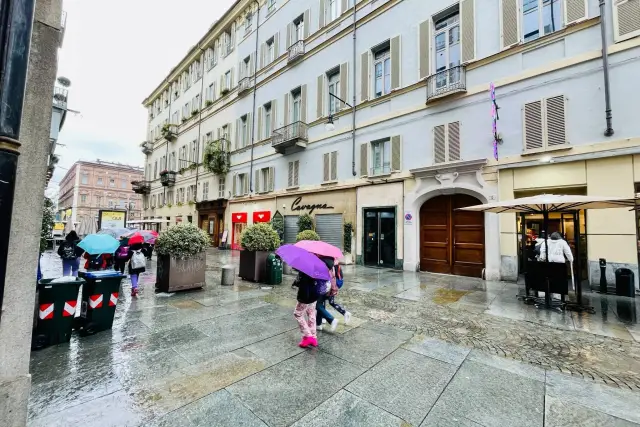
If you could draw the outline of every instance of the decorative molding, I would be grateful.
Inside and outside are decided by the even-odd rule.
[[[464,174],[480,172],[487,163],[487,159],[477,159],[475,160],[461,161],[439,164],[431,166],[409,170],[410,172],[415,178],[425,179],[423,178],[434,178],[441,182],[441,179],[446,180],[445,176],[455,174],[454,182],[458,178],[459,174]]]

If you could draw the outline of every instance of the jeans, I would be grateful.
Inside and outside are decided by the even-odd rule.
[[[63,276],[73,276],[77,277],[78,275],[79,263],[79,259],[75,258],[77,259],[64,259],[62,260],[63,270]]]
[[[132,289],[136,289],[138,288],[138,284],[139,274],[131,274],[130,279],[131,279]]]
[[[335,318],[326,310],[325,304],[327,299],[327,295],[320,295],[317,300],[316,309],[317,314],[316,317],[316,325],[318,326],[322,324],[322,318],[326,319],[327,323],[331,324]]]

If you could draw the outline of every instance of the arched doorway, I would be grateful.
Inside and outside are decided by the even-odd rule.
[[[427,200],[420,208],[420,270],[431,272],[476,277],[481,277],[485,264],[485,252],[484,213],[461,211],[456,209],[483,203],[474,197],[464,194],[455,194],[438,196]]]

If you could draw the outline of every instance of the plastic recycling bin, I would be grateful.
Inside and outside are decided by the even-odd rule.
[[[633,271],[627,268],[619,268],[615,270],[615,277],[616,295],[621,296],[631,297],[635,297],[635,286],[634,275]]]
[[[32,349],[37,350],[51,345],[70,341],[77,306],[79,287],[84,284],[85,280],[70,276],[60,278],[39,280],[37,288],[36,315],[35,328],[32,337]]]
[[[78,330],[83,335],[90,335],[100,331],[111,329],[118,300],[121,282],[124,276],[118,272],[113,270],[105,270],[80,273],[86,282],[83,287],[80,317],[78,324]]]
[[[283,267],[282,260],[274,254],[269,254],[266,261],[266,268],[267,284],[272,285],[282,284]]]

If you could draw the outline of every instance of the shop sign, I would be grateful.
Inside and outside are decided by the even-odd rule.
[[[258,211],[253,213],[253,223],[265,222],[269,222],[271,219],[271,212],[269,211]]]
[[[118,211],[100,210],[99,213],[98,225],[100,230],[101,229],[126,228],[126,211]]]
[[[295,212],[303,211],[308,210],[310,215],[316,210],[330,210],[335,208],[324,203],[316,204],[302,204],[302,197],[297,197],[293,202],[291,206],[291,210]]]
[[[247,213],[245,212],[240,212],[236,213],[232,213],[232,223],[247,223]]]
[[[405,225],[409,225],[409,226],[413,224],[413,216],[411,212],[412,211],[405,211],[404,216]]]

